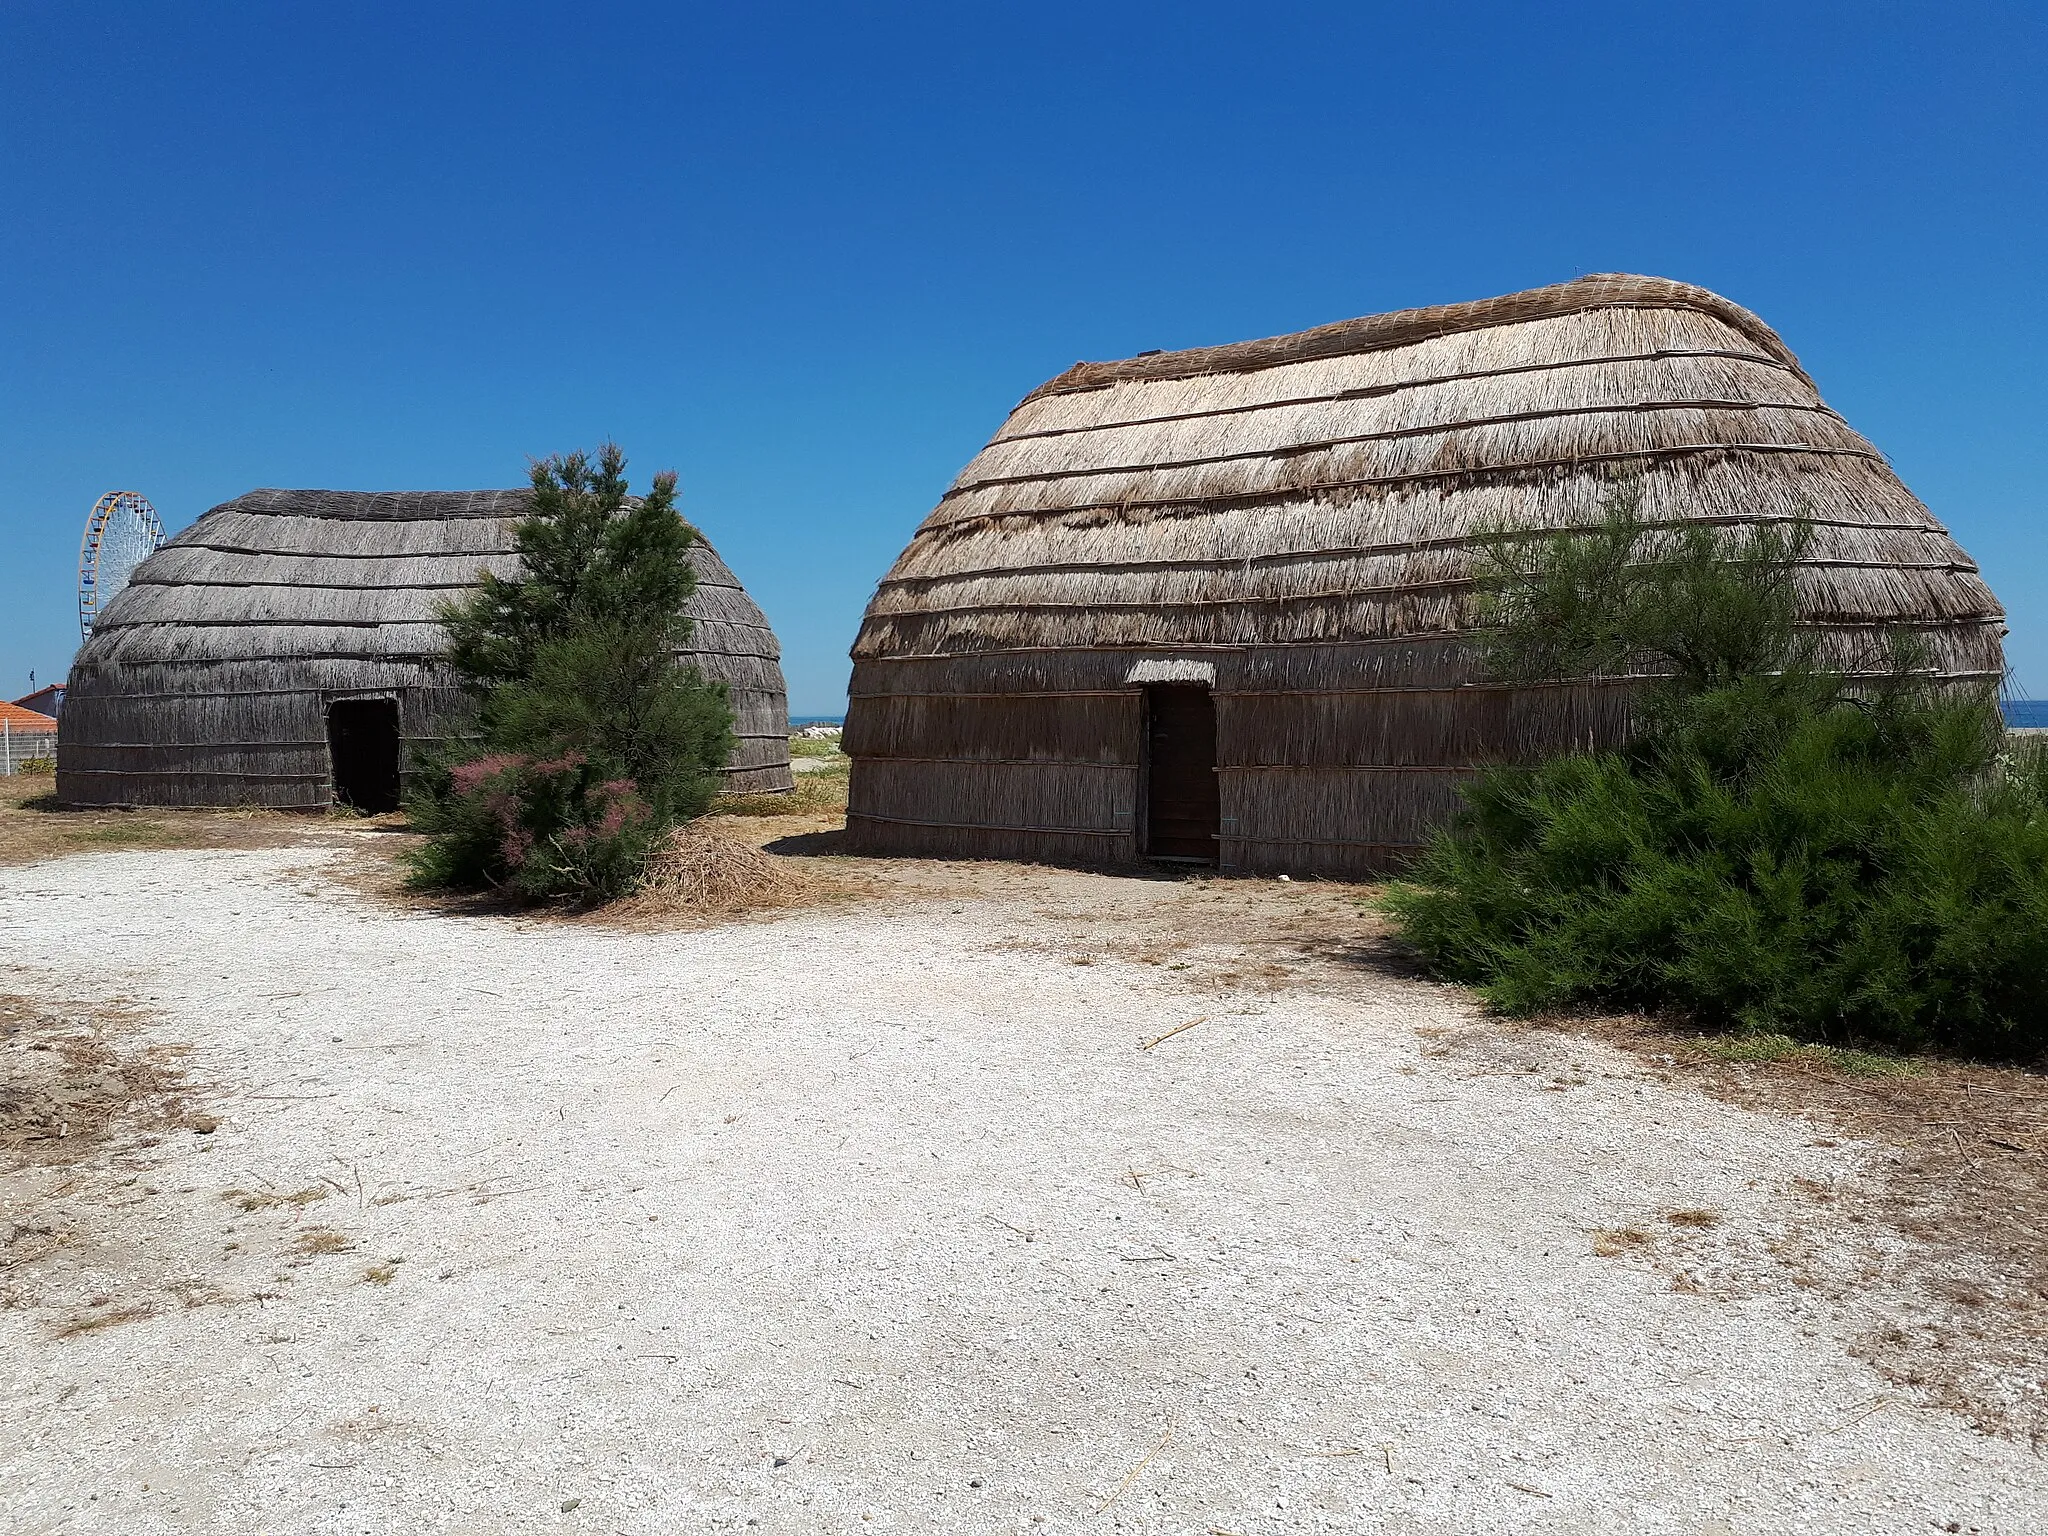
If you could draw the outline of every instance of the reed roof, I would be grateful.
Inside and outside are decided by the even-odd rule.
[[[1944,667],[1961,675],[1996,672],[2003,614],[1971,561],[1874,448],[1826,404],[1785,343],[1756,315],[1707,290],[1659,278],[1610,273],[1494,299],[1379,315],[1263,340],[1076,365],[1029,395],[947,491],[878,588],[853,650],[856,663],[1037,650],[1234,647],[1454,636],[1463,624],[1475,536],[1495,528],[1555,529],[1591,521],[1617,477],[1640,476],[1646,518],[1735,524],[1808,517],[1816,529],[1799,587],[1807,620],[1852,634],[1906,623],[1928,630]]]
[[[446,648],[437,609],[473,586],[484,571],[511,577],[518,569],[512,525],[531,505],[528,490],[379,493],[264,489],[217,506],[147,559],[98,619],[79,662],[97,667],[198,661],[282,663],[339,656],[432,662]],[[685,611],[695,622],[686,654],[778,659],[780,650],[767,620],[701,534],[689,553],[698,583]]]
[[[445,655],[441,605],[471,589],[484,571],[511,577],[518,569],[514,525],[530,508],[530,490],[373,493],[259,489],[215,508],[137,567],[129,585],[108,603],[73,666],[59,740],[58,793],[70,803],[312,806],[330,803],[333,791],[326,708],[335,697],[374,695],[400,699],[403,736],[411,750],[444,740],[466,709]],[[701,536],[689,553],[698,582],[684,612],[696,622],[677,656],[729,690],[736,744],[724,771],[726,788],[748,793],[789,789],[786,697],[777,643],[764,615]]]

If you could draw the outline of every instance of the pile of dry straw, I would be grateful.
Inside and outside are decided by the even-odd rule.
[[[785,859],[777,858],[748,843],[696,822],[679,827],[649,865],[638,891],[605,908],[607,916],[636,920],[730,917],[756,911],[805,905],[823,894],[817,880]]]

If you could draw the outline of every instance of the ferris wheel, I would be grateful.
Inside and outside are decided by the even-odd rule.
[[[92,509],[81,543],[79,561],[78,600],[82,638],[89,638],[100,609],[127,585],[136,567],[164,543],[165,537],[159,517],[148,500],[136,492],[118,491],[103,495]]]

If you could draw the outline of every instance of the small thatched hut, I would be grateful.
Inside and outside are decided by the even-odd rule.
[[[1827,407],[1785,344],[1759,318],[1708,291],[1660,279],[1608,274],[1491,300],[1381,315],[1267,340],[1076,366],[1031,394],[956,481],[879,586],[857,639],[845,748],[853,757],[850,836],[865,849],[1120,862],[1177,856],[1241,870],[1367,874],[1398,865],[1455,807],[1457,788],[1479,762],[1613,737],[1627,716],[1623,685],[1506,689],[1477,676],[1464,635],[1474,535],[1492,528],[1558,528],[1592,520],[1618,476],[1639,476],[1646,518],[1735,524],[1809,516],[1817,529],[1799,578],[1804,614],[1850,668],[1871,666],[1887,627],[1918,629],[1943,674],[1990,681],[2001,676],[2002,612],[1969,559],[1872,447]]]
[[[370,493],[259,489],[215,508],[145,561],[99,619],[72,667],[58,750],[58,797],[73,804],[325,806],[339,799],[370,809],[396,804],[408,748],[442,738],[462,699],[439,656],[445,641],[435,611],[489,570],[508,576],[518,567],[511,528],[529,505],[528,491]],[[739,742],[725,779],[735,793],[790,789],[786,696],[776,640],[765,618],[707,541],[691,551],[699,583],[686,611],[696,622],[682,659],[730,688]]]

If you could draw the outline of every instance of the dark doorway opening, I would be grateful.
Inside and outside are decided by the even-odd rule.
[[[1215,864],[1220,820],[1215,707],[1210,690],[1203,686],[1157,685],[1145,687],[1146,749],[1146,820],[1144,850],[1149,858]]]
[[[397,809],[400,802],[400,742],[398,705],[395,699],[339,699],[329,705],[327,722],[335,800],[369,815]]]

